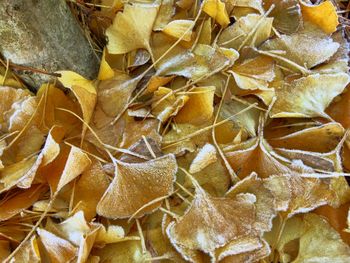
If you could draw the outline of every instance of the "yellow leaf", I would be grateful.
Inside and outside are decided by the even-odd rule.
[[[42,262],[41,259],[38,246],[38,241],[36,237],[34,236],[29,240],[28,240],[13,258],[13,261],[16,262],[29,262],[38,263]]]
[[[281,32],[286,34],[290,34],[296,32],[302,25],[302,18],[301,9],[299,4],[299,0],[286,0],[282,1],[278,0],[267,0],[263,1],[264,10],[268,10],[273,3],[274,7],[269,16],[274,17],[273,25]]]
[[[292,62],[293,62],[302,67],[305,67],[305,70],[312,68],[328,60],[336,53],[340,46],[340,44],[335,41],[321,30],[314,26],[308,23],[304,23],[304,28],[290,35],[282,35],[279,37],[268,40],[261,47],[261,49],[273,52],[277,50],[282,52],[276,53],[276,55],[270,53],[269,55],[274,57],[278,63],[295,71],[296,69]]]
[[[341,138],[344,134],[344,129],[339,123],[331,122],[326,124],[314,127],[307,128],[295,132],[291,132],[287,135],[275,137],[270,139],[269,142],[273,147],[279,148],[299,150],[315,152],[320,153],[326,153],[332,151],[336,147],[339,142],[339,138]],[[318,143],[315,143],[315,138],[317,138]]]
[[[6,259],[10,254],[10,245],[9,241],[5,240],[0,240],[0,260],[2,261]]]
[[[324,75],[316,74],[294,80],[290,84],[286,83],[279,89],[276,90],[277,99],[272,108],[270,114],[271,118],[292,117],[327,117],[324,111],[334,98],[343,92],[343,91],[350,80],[349,75],[344,73],[339,73],[335,74],[322,74]]]
[[[173,92],[173,90],[163,87],[159,87],[157,91],[154,92],[154,97],[153,95],[154,103],[152,103],[152,114],[156,116],[162,123],[166,122],[169,118],[176,115],[184,106],[187,102],[189,98],[188,96],[184,95],[176,96]]]
[[[99,83],[98,90],[98,105],[107,115],[111,117],[115,117],[123,110],[125,106],[128,102],[140,78],[132,78],[127,74],[120,72],[115,74],[115,75],[112,79],[104,80]]]
[[[189,95],[189,99],[184,106],[175,117],[175,121],[178,123],[187,123],[191,124],[198,125],[202,124],[211,119],[213,115],[214,109],[213,104],[215,89],[214,85],[207,87],[195,87]]]
[[[173,155],[167,155],[150,161],[139,163],[126,163],[118,162],[115,168],[115,177],[98,204],[97,209],[98,214],[108,218],[125,218],[133,216],[138,218],[141,216],[154,210],[160,206],[162,200],[155,202],[153,201],[166,196],[172,193],[174,177],[177,169],[176,161]]]
[[[0,221],[5,221],[31,206],[31,205],[39,199],[39,197],[44,189],[40,186],[36,185],[29,189],[22,192],[21,192],[13,197],[11,199],[7,200],[0,205]]]
[[[272,26],[273,19],[271,18],[255,14],[250,14],[240,18],[233,24],[223,30],[218,39],[218,45],[228,48],[233,48],[237,50],[241,49],[244,46],[259,46],[263,42],[269,38],[271,34]]]
[[[68,241],[72,243],[73,245],[78,246],[84,238],[85,235],[90,232],[90,227],[86,221],[84,215],[83,211],[79,211],[62,222],[58,224],[56,224],[51,221],[48,222],[45,229]]]
[[[135,3],[131,5],[130,4],[124,5],[124,11],[117,14],[111,26],[107,29],[106,34],[108,38],[108,43],[107,48],[109,53],[114,54],[123,54],[139,48],[144,48],[151,53],[152,51],[149,42],[153,27],[158,11],[158,5],[152,4],[139,4]]]
[[[217,161],[217,156],[216,148],[212,145],[208,143],[202,148],[200,150],[195,158],[192,162],[190,166],[189,171],[190,173],[194,173],[199,172],[206,167],[211,164]]]
[[[203,11],[216,20],[218,24],[219,24],[223,27],[226,27],[230,22],[229,16],[228,16],[226,8],[224,3],[219,0],[205,0],[203,3]]]
[[[170,81],[174,79],[174,76],[165,77],[159,76],[152,76],[149,82],[148,81],[147,90],[148,92],[152,92],[156,91],[159,87],[163,86],[170,82]]]
[[[195,186],[196,194],[192,203],[183,216],[179,220],[171,222],[167,228],[167,234],[172,244],[178,250],[182,248],[189,250],[198,250],[206,253],[213,257],[215,250],[228,244],[235,239],[240,239],[251,234],[254,235],[252,232],[254,221],[254,208],[255,196],[251,194],[242,194],[238,195],[234,198],[230,198],[224,197],[220,198],[209,196],[196,182]]]
[[[61,173],[54,174],[48,175],[51,181],[51,185],[53,192],[59,192],[62,188],[73,180],[78,176],[85,171],[85,170],[91,163],[89,157],[78,148],[74,146],[72,146],[69,152],[68,158],[65,160],[64,167]],[[57,161],[63,161],[62,159]]]
[[[174,0],[162,0],[160,6],[157,16],[157,17],[154,23],[153,30],[156,31],[161,30],[170,22],[173,17],[175,13],[175,11]]]
[[[106,60],[106,54],[107,50],[108,49],[104,48],[101,60],[98,76],[98,80],[104,80],[112,78],[114,75],[114,71],[111,67]]]
[[[68,262],[73,259],[76,255],[77,251],[77,248],[73,246],[70,242],[57,236],[50,232],[40,228],[37,231],[41,241],[46,250],[51,261],[51,262],[60,263],[64,263]]]
[[[170,22],[164,27],[162,31],[166,34],[173,37],[178,38],[182,37],[182,40],[187,41],[191,41],[192,31],[193,26],[194,28],[194,21],[188,20],[175,20]]]
[[[82,134],[83,138],[87,128],[87,124],[90,122],[95,106],[97,99],[97,93],[92,81],[88,80],[76,73],[71,71],[59,71],[58,73],[62,75],[58,79],[65,87],[70,89],[74,94],[78,100],[82,110],[84,120],[86,124],[83,126],[83,130]]]
[[[150,252],[143,253],[140,241],[138,240],[132,240],[113,244],[106,245],[106,246],[96,251],[96,255],[98,255],[101,262],[120,263],[119,262],[131,263],[136,262],[147,262],[151,257]]]
[[[332,2],[328,0],[323,2],[318,5],[313,5],[307,4],[300,0],[301,4],[301,8],[302,14],[304,19],[316,25],[324,31],[325,33],[330,34],[336,31],[337,27],[339,23],[338,18],[337,11],[335,7]]]
[[[109,185],[109,181],[107,175],[103,171],[99,162],[93,161],[92,165],[88,169],[82,173],[81,178],[77,181],[75,189],[74,204],[76,207],[73,209],[76,211],[83,210],[85,216],[88,221],[92,220],[96,215],[96,207],[103,194]]]

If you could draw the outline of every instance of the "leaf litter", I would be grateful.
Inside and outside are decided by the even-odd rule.
[[[17,77],[5,68],[0,71],[0,191],[0,261],[8,262],[269,262],[350,262],[350,188],[346,179],[350,174],[349,98],[348,46],[339,8],[342,1],[324,1],[224,0],[137,1],[101,0],[94,13],[111,19],[111,23],[91,24],[91,31],[96,32],[98,26],[103,26],[108,44],[104,47],[98,79],[88,80],[73,71],[62,71],[55,82],[45,84],[34,94],[25,89]]]

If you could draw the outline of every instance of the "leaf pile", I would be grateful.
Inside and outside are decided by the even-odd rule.
[[[338,24],[337,10],[331,1],[320,1],[320,5],[294,0],[279,1],[275,0],[206,0],[120,1],[102,1],[100,12],[114,21],[105,31],[108,42],[104,50],[97,81],[88,80],[73,72],[61,71],[55,83],[44,84],[35,95],[20,86],[15,76],[8,72],[1,72],[0,105],[0,259],[4,262],[273,262],[350,262],[350,228],[349,223],[350,189],[346,179],[350,170],[350,103],[348,57],[349,48],[342,28]]]

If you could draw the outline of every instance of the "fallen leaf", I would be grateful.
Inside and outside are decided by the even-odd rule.
[[[176,38],[180,38],[185,41],[191,41],[192,31],[191,29],[194,27],[194,22],[190,20],[173,20],[163,27],[162,32],[168,35]]]
[[[75,188],[74,203],[74,211],[79,211],[80,210],[84,212],[85,218],[89,221],[93,219],[96,215],[96,207],[103,194],[106,190],[109,184],[108,176],[103,172],[101,164],[97,161],[93,161],[90,167],[82,173],[81,177],[77,180]]]
[[[270,14],[274,19],[273,24],[279,31],[283,33],[290,34],[296,32],[302,25],[302,17],[300,5],[298,0],[289,0],[285,1],[271,0],[263,0],[264,9],[267,10],[270,8],[273,3],[275,7],[272,10]]]
[[[193,92],[189,94],[189,98],[185,105],[180,109],[175,118],[176,123],[187,123],[196,125],[200,125],[211,119],[214,111],[213,104],[215,88],[213,85],[208,87],[196,87],[190,92]]]
[[[219,24],[223,27],[226,27],[230,22],[229,15],[228,17],[227,11],[225,7],[225,3],[221,2],[221,0],[205,0],[202,5],[203,11],[209,15],[211,17]]]
[[[65,87],[70,89],[74,94],[78,100],[82,110],[83,116],[85,123],[83,127],[83,132],[82,136],[84,137],[87,127],[91,119],[97,99],[97,94],[96,89],[92,82],[88,80],[76,73],[71,71],[59,71],[58,73],[62,75],[58,79]]]
[[[317,74],[304,77],[294,80],[290,84],[286,83],[281,88],[276,90],[277,99],[272,108],[270,114],[271,118],[292,117],[327,117],[325,110],[335,97],[342,93],[349,81],[349,75],[342,73],[336,74],[327,74],[323,75]]]
[[[170,223],[167,228],[167,234],[171,242],[177,250],[182,247],[191,250],[200,250],[210,255],[215,258],[215,250],[227,244],[231,241],[235,239],[241,238],[248,234],[252,229],[252,225],[254,222],[254,208],[255,196],[251,194],[242,194],[233,199],[229,198],[215,198],[210,196],[198,185],[196,188],[196,195],[190,207],[178,221]]]
[[[292,70],[299,70],[296,66],[305,67],[309,69],[326,61],[334,55],[340,46],[339,43],[333,41],[333,39],[319,29],[309,24],[306,24],[303,29],[290,35],[282,35],[279,37],[267,41],[259,48],[270,52],[276,52],[275,57],[280,64]],[[319,52],[320,49],[324,52]]]
[[[231,48],[239,50],[244,46],[258,46],[270,37],[271,32],[272,28],[272,18],[267,18],[263,16],[255,14],[249,14],[249,15],[239,18],[237,22],[223,30],[221,34],[218,39],[218,45],[227,48]]]
[[[28,208],[36,202],[39,198],[42,193],[43,189],[41,185],[36,185],[27,190],[24,191],[7,200],[3,201],[0,206],[0,221],[5,221],[18,214],[22,211]]]
[[[304,19],[316,25],[324,31],[325,33],[330,34],[336,31],[337,27],[339,23],[338,21],[338,17],[336,8],[333,4],[332,1],[325,1],[321,3],[318,5],[313,5],[307,4],[300,0],[301,4],[301,8],[302,14]],[[326,21],[322,18],[327,17],[327,21]]]
[[[123,54],[139,48],[144,48],[151,53],[152,51],[149,42],[152,30],[158,11],[158,5],[154,4],[138,4],[134,3],[133,5],[128,4],[124,6],[124,11],[118,13],[114,19],[113,24],[105,31],[108,38],[108,43],[107,48],[109,53],[114,54]]]
[[[153,211],[161,205],[161,200],[155,201],[172,193],[173,189],[173,185],[172,185],[177,168],[174,156],[172,155],[165,155],[165,156],[149,161],[141,163],[135,163],[131,164],[119,162],[116,164],[115,171],[115,176],[112,182],[104,194],[97,206],[97,213],[102,216],[110,218],[127,218],[132,216],[138,218],[145,214]]]
[[[44,229],[39,228],[37,231],[40,238],[40,240],[45,248],[48,254],[49,259],[54,262],[63,263],[71,260],[75,257],[77,252],[77,248],[72,245],[71,243],[66,240],[59,237],[49,232]]]

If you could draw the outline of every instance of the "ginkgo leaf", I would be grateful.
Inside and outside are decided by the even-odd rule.
[[[67,135],[71,132],[81,128],[82,124],[77,121],[77,118],[68,112],[58,110],[58,108],[63,108],[72,112],[76,114],[81,114],[81,107],[77,101],[68,94],[65,94],[63,90],[57,87],[52,84],[46,85],[46,84],[41,86],[36,95],[41,98],[43,97],[45,101],[43,108],[43,123],[46,127],[48,129],[52,128],[55,125],[60,126],[65,128]]]
[[[1,240],[0,243],[0,260],[2,261],[6,259],[10,254],[10,245],[9,241],[3,240]]]
[[[229,116],[237,115],[231,118],[231,119],[235,126],[237,126],[246,130],[248,134],[254,137],[256,136],[258,128],[260,112],[261,112],[259,109],[253,108],[241,114],[235,115],[238,113],[248,107],[249,100],[246,105],[243,100],[242,102],[239,101],[229,100],[224,102],[221,109],[220,115],[223,119],[227,118],[231,117]]]
[[[344,134],[344,129],[339,123],[331,122],[326,124],[314,127],[303,129],[283,136],[272,138],[268,140],[270,144],[274,147],[284,148],[289,149],[296,149],[305,151],[309,151],[321,153],[331,152],[337,145],[340,139]],[[315,143],[315,138],[317,138],[317,143]]]
[[[244,240],[240,240],[231,242],[230,244],[220,249],[220,253],[217,253],[217,259],[224,263],[235,262],[257,262],[260,260],[269,256],[271,251],[269,244],[265,240],[258,237],[251,237]]]
[[[317,209],[313,212],[327,219],[328,223],[339,233],[343,241],[349,245],[350,243],[350,233],[346,231],[346,230],[348,226],[347,222],[348,214],[350,203],[346,203],[337,208],[333,207],[329,205],[322,206]]]
[[[0,171],[0,186],[1,184],[0,190],[1,192],[9,190],[17,184],[21,182],[22,178],[33,177],[33,173],[35,175],[36,172],[39,167],[41,161],[40,159],[37,163],[38,155],[35,155],[30,158],[23,159],[23,160],[14,164],[10,165],[7,166]]]
[[[174,76],[165,77],[161,76],[152,76],[150,80],[147,85],[147,91],[149,92],[153,92],[157,90],[158,88],[167,84],[172,80],[174,79]]]
[[[22,100],[26,98],[31,97],[31,95],[29,91],[21,89],[17,89],[5,86],[1,86],[0,89],[0,93],[2,98],[0,105],[0,112],[2,113],[0,116],[0,123],[2,123],[5,121],[4,119],[5,115],[3,114],[12,109],[14,103],[18,101]],[[3,131],[4,127],[2,127]]]
[[[34,236],[29,240],[27,241],[19,251],[13,258],[13,262],[30,262],[37,263],[42,262],[41,260],[41,256],[39,251],[38,242],[37,238]]]
[[[90,122],[97,99],[97,94],[96,89],[92,82],[92,81],[86,79],[80,75],[74,72],[70,71],[59,71],[58,73],[62,75],[58,79],[65,87],[70,89],[74,94],[78,100],[82,111],[84,120],[87,125]],[[83,137],[88,126],[84,125],[83,130]]]
[[[132,118],[126,121],[124,132],[120,146],[126,148],[128,148],[137,142],[144,137],[151,138],[158,142],[160,141],[159,135],[157,131],[157,128],[159,124],[159,121],[152,119],[147,119],[143,121],[137,121]]]
[[[288,173],[292,170],[285,164],[289,162],[288,160],[274,153],[271,148],[268,144],[264,139],[253,138],[236,146],[231,147],[225,149],[225,154],[229,163],[236,172],[239,177],[243,178],[251,174],[252,172],[256,172],[260,177],[265,178],[271,175]],[[277,160],[276,155],[278,158]]]
[[[110,218],[125,218],[133,216],[137,218],[158,208],[161,204],[161,200],[157,200],[172,193],[174,177],[177,170],[177,167],[175,159],[173,155],[166,155],[156,159],[141,163],[127,163],[117,162],[115,169],[115,177],[98,204],[97,209],[97,214]]]
[[[150,248],[149,250],[153,252],[153,256],[159,256],[166,255],[170,259],[174,261],[182,263],[186,262],[178,252],[172,246],[164,231],[163,230],[168,224],[166,216],[159,210],[148,217],[144,227],[145,229],[145,236],[148,244]]]
[[[81,241],[79,245],[77,263],[83,263],[87,262],[90,254],[95,242],[100,226],[96,226],[94,225],[89,233],[87,233]]]
[[[294,161],[301,160],[303,164],[304,164],[312,168],[313,168],[324,171],[328,171],[330,172],[335,171],[335,165],[333,161],[327,158],[323,155],[318,153],[312,152],[293,149],[292,149],[275,148],[274,150],[279,154],[284,157],[292,161],[293,162]]]
[[[188,20],[174,20],[165,25],[165,26],[162,30],[162,32],[168,35],[176,38],[180,38],[185,41],[191,41],[192,31],[191,29],[194,27],[194,21]]]
[[[106,55],[107,51],[106,47],[103,51],[103,52],[100,65],[99,71],[97,79],[100,80],[104,80],[112,78],[114,75],[115,74],[113,69],[111,67],[106,60]]]
[[[293,218],[287,221],[282,237],[284,236],[284,233],[290,233],[288,239],[282,239],[279,243],[279,250],[288,252],[287,247],[288,241],[296,240],[298,249],[296,256],[292,261],[297,263],[302,262],[313,262],[321,260],[325,262],[331,261],[342,262],[347,262],[350,256],[350,248],[341,239],[338,233],[322,218],[314,214],[307,214],[300,218]],[[285,259],[288,259],[288,255],[286,252]]]
[[[107,228],[102,225],[101,226],[98,231],[95,242],[98,244],[107,244],[120,242],[124,240],[125,234],[123,227],[116,225],[109,225]]]
[[[198,37],[198,43],[201,44],[210,45],[212,41],[212,28],[211,19],[209,18],[203,22],[203,26],[199,27],[197,31]]]
[[[311,25],[306,24],[303,29],[290,35],[282,35],[279,37],[266,41],[261,47],[262,50],[266,50],[271,52],[275,51],[280,53],[272,54],[280,64],[293,70],[296,70],[296,66],[291,63],[291,61],[302,67],[306,67],[308,69],[327,61],[331,56],[335,54],[339,47],[339,43],[333,41],[333,39],[319,29]],[[322,50],[322,52],[318,51]]]
[[[210,137],[210,132],[208,129],[201,132],[200,131],[212,124],[208,122],[202,125],[197,126],[189,124],[178,124],[172,129],[163,137],[162,144],[162,151],[177,154],[182,154],[187,151],[192,152],[196,150],[197,146],[204,146],[208,141]],[[189,139],[186,137],[190,135]]]
[[[302,14],[304,19],[316,25],[324,31],[325,33],[330,34],[336,31],[337,27],[339,23],[338,18],[336,7],[333,5],[332,1],[325,1],[321,3],[318,5],[313,5],[307,4],[300,0],[301,4],[301,8]],[[322,19],[327,16],[327,20]]]
[[[138,49],[128,53],[128,68],[131,68],[141,66],[145,64],[150,60],[151,56],[149,52],[147,50],[143,49]]]
[[[69,217],[64,221],[58,224],[55,224],[51,221],[47,224],[46,229],[51,232],[64,239],[72,243],[73,245],[78,246],[84,238],[85,235],[90,232],[90,227],[86,221],[84,215],[83,211],[80,211]]]
[[[235,185],[227,192],[225,196],[229,198],[234,197],[241,193],[250,193],[255,195],[256,199],[255,205],[256,209],[255,211],[256,215],[254,226],[257,229],[261,231],[266,232],[270,231],[272,227],[272,219],[276,216],[277,210],[275,206],[275,198],[268,188],[264,187],[264,181],[257,176],[256,174],[252,173],[251,175],[245,178],[241,181]]]
[[[230,49],[216,49],[208,45],[198,44],[194,50],[193,53],[187,50],[177,54],[166,62],[161,61],[161,62],[157,64],[157,75],[177,75],[192,79],[198,79],[206,75],[231,65],[235,62],[238,57],[237,51]]]
[[[192,90],[193,94],[189,94],[189,98],[185,105],[179,111],[174,120],[178,123],[188,123],[196,125],[202,124],[211,119],[213,115],[214,110],[213,105],[215,89],[214,85],[207,87],[196,87]]]
[[[5,221],[31,206],[34,203],[38,200],[44,189],[41,185],[36,185],[27,190],[24,191],[7,200],[0,205],[0,221]]]
[[[2,160],[4,164],[11,165],[18,162],[22,161],[22,160],[31,158],[33,155],[37,155],[40,151],[42,147],[45,142],[45,133],[36,126],[30,124],[20,131],[18,132],[19,136],[16,137],[7,141],[7,144],[4,149],[2,155]],[[19,131],[15,131],[16,133]]]
[[[202,6],[203,11],[206,13],[211,17],[219,24],[223,27],[226,27],[230,22],[230,21],[225,5],[226,4],[220,1],[222,0],[204,0]]]
[[[277,203],[283,204],[285,212],[280,212],[285,218],[289,218],[298,213],[306,213],[326,204],[331,204],[336,198],[335,193],[327,179],[311,178],[304,177],[295,173],[293,174],[278,175],[265,179],[265,185],[272,193],[275,197]],[[286,203],[289,206],[285,207]]]
[[[103,194],[109,185],[109,181],[107,175],[103,172],[101,164],[95,161],[94,160],[89,168],[83,172],[79,180],[76,182],[74,200],[74,210],[77,211],[82,210],[87,220],[89,221],[96,216],[96,207]]]
[[[78,176],[84,172],[87,167],[91,164],[91,161],[87,155],[87,154],[83,153],[80,149],[74,146],[70,149],[68,157],[66,160],[62,173],[56,174],[59,176],[54,178],[52,174],[50,180],[52,181],[51,185],[53,193],[54,192],[59,191],[66,185],[76,178]]]
[[[347,129],[350,128],[350,91],[347,90],[341,94],[339,99],[336,100],[327,108],[326,113],[336,121],[340,123],[343,127]]]
[[[178,165],[193,172],[193,177],[197,180],[199,185],[210,195],[216,197],[223,197],[228,190],[230,186],[231,178],[229,173],[225,165],[220,159],[221,158],[214,145],[207,143],[201,147],[198,147],[198,149],[192,153],[187,153],[185,156],[177,158]],[[192,182],[187,177],[183,177],[180,173],[177,177],[177,182],[181,183],[185,188],[189,189],[193,188]],[[186,191],[184,194],[187,195]]]
[[[63,137],[65,132],[63,127],[57,126],[53,126],[50,130],[44,146],[37,158],[31,169],[23,176],[20,179],[17,183],[17,186],[21,188],[29,188],[33,182],[37,173],[37,170],[41,167],[46,165],[53,161],[58,155],[60,151],[59,143],[60,143]]]
[[[115,263],[122,262],[145,262],[151,258],[150,252],[143,253],[140,241],[138,240],[131,240],[133,241],[128,241],[112,244],[107,245],[104,247],[95,251],[95,255],[99,256],[100,261],[105,262]]]
[[[77,248],[73,246],[70,242],[57,236],[50,232],[40,228],[37,231],[40,238],[40,240],[45,248],[51,261],[61,263],[68,262],[73,259],[76,255],[77,251]]]
[[[349,47],[345,27],[335,31],[339,21],[346,25],[347,10],[345,1],[253,0],[140,0],[79,1],[75,14],[86,30],[89,42],[102,55],[99,73],[94,80],[88,80],[73,71],[61,71],[53,74],[47,69],[32,69],[4,61],[0,65],[0,262],[64,262],[87,263],[110,262],[240,262],[348,262],[350,257],[350,249],[343,241],[350,241],[349,217],[350,191],[347,174],[350,170],[350,141],[347,86],[349,82]],[[33,94],[17,76],[17,72],[56,75],[58,80],[44,84]]]
[[[259,12],[259,13],[263,13],[262,2],[263,1],[257,0],[235,0],[232,6],[237,8],[237,7],[253,9]],[[233,8],[232,12],[236,11],[234,9],[236,8]],[[254,13],[250,10],[249,11],[250,13]],[[227,1],[228,4],[231,1]]]
[[[345,143],[345,144],[342,150],[342,155],[343,165],[346,170],[350,170],[349,167],[350,169],[350,140],[347,140]]]
[[[178,113],[184,106],[188,101],[189,97],[185,95],[176,96],[171,89],[163,87],[159,87],[154,93],[153,98],[154,101],[151,106],[152,108],[152,114],[158,118],[162,123],[166,122],[170,117],[173,117],[178,114]]]
[[[115,117],[123,110],[125,106],[128,102],[140,78],[132,78],[128,75],[123,73],[118,73],[111,79],[101,81],[98,87],[98,99],[97,97],[98,104],[107,115],[111,117]]]
[[[113,24],[105,31],[108,38],[108,52],[112,54],[123,54],[139,48],[144,48],[152,53],[149,42],[154,22],[157,16],[159,6],[154,4],[139,4],[135,3],[131,5],[130,4],[124,5],[124,11],[118,13],[114,19]]]
[[[210,196],[197,185],[195,198],[190,207],[178,221],[170,223],[167,228],[167,234],[172,244],[179,250],[179,246],[192,250],[199,250],[214,256],[215,250],[227,244],[231,241],[246,236],[252,229],[252,225],[254,222],[254,208],[255,196],[251,194],[242,194],[233,199],[229,198],[215,198]]]
[[[172,18],[175,14],[176,8],[174,4],[175,1],[173,0],[163,0],[165,1],[161,1],[158,13],[155,21],[153,26],[153,30],[158,31],[158,30],[162,30],[171,20]]]
[[[312,75],[294,80],[290,84],[286,83],[281,88],[276,90],[276,95],[277,99],[272,108],[270,114],[271,118],[292,117],[327,117],[324,111],[331,102],[337,95],[341,94],[346,86],[349,82],[349,75],[342,73],[336,74],[326,74],[322,75],[318,74]]]
[[[346,39],[345,40],[344,30],[340,30],[334,33],[333,33],[331,37],[332,37],[333,41],[338,43],[341,45],[340,46],[337,51],[327,62],[327,63],[322,64],[315,68],[315,72],[324,73],[334,73],[341,72],[348,73],[349,69],[349,67],[347,63],[349,59],[349,45]]]
[[[270,82],[275,79],[275,73],[274,62],[272,58],[266,56],[262,56],[260,55],[255,57],[246,59],[234,65],[233,64],[232,71],[243,76],[265,81]]]
[[[272,27],[273,18],[267,18],[263,16],[255,14],[250,14],[240,18],[237,22],[223,30],[221,34],[218,39],[218,45],[228,48],[233,48],[237,50],[241,49],[244,46],[259,46],[263,42],[269,38],[271,33]]]
[[[199,172],[206,167],[211,164],[217,161],[217,156],[216,158],[217,153],[216,149],[213,145],[209,144],[205,144],[200,150],[195,158],[192,162],[190,166],[189,171],[190,173],[194,173]]]
[[[3,117],[7,125],[4,127],[7,127],[9,132],[18,131],[25,129],[26,125],[30,122],[34,124],[37,119],[36,109],[38,108],[38,104],[39,102],[36,97],[28,96],[16,101],[12,104],[10,109],[4,112],[3,113]],[[32,120],[34,117],[34,121]]]
[[[268,10],[273,3],[274,7],[270,14],[274,19],[273,24],[279,31],[283,33],[290,34],[295,32],[301,27],[302,23],[302,18],[300,5],[298,0],[289,0],[285,1],[273,0],[264,0],[263,3],[265,10]]]

